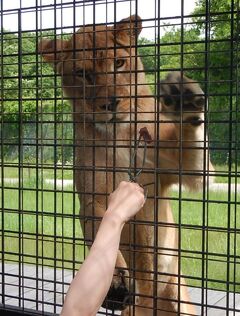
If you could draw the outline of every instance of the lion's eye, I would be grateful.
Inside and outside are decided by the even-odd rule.
[[[82,69],[78,69],[74,71],[74,75],[80,78],[84,79],[88,81],[88,83],[93,84],[94,79],[92,74],[88,71]]]
[[[74,71],[74,74],[77,76],[82,78],[83,76],[84,78],[84,70],[82,69],[78,69]]]
[[[125,59],[116,59],[115,64],[116,68],[121,68],[125,63]]]

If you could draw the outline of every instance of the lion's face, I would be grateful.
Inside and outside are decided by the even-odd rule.
[[[62,77],[62,82],[63,88],[66,94],[72,101],[77,112],[84,113],[86,119],[97,122],[122,121],[128,120],[130,113],[135,111],[135,97],[145,82],[142,63],[135,53],[136,36],[141,32],[141,22],[139,18],[134,16],[116,23],[116,27],[96,26],[89,26],[80,28],[69,41],[59,41],[55,42],[47,40],[43,40],[40,44],[40,51],[46,60],[55,64],[56,70]],[[55,46],[56,53],[51,52]]]

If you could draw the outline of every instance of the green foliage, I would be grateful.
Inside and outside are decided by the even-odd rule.
[[[225,0],[213,0],[208,3],[208,8],[206,0],[198,0],[194,14],[199,15],[193,19],[197,26],[201,34],[206,34],[208,37],[208,43],[205,43],[208,53],[206,57],[205,63],[208,67],[208,72],[202,72],[209,82],[206,86],[209,97],[209,129],[212,146],[216,148],[213,152],[214,160],[219,163],[228,162],[229,157],[238,158],[234,156],[236,154],[231,147],[233,143],[238,140],[240,136],[240,130],[236,127],[240,117],[236,100],[237,84],[235,80],[237,77],[237,67],[238,59],[237,42],[239,35],[237,20],[237,1]],[[208,23],[206,23],[206,14],[209,13],[210,17]]]
[[[159,52],[158,57],[159,61],[155,62],[150,58],[143,57],[143,62],[146,70],[153,69],[160,72],[160,78],[164,78],[167,72],[183,70],[184,74],[199,82],[208,97],[208,109],[207,114],[209,137],[212,150],[211,155],[214,163],[226,163],[230,157],[236,158],[236,153],[232,147],[233,142],[240,138],[240,131],[237,125],[240,118],[238,107],[236,100],[237,82],[236,83],[238,58],[237,41],[239,38],[239,30],[237,30],[237,1],[225,0],[215,0],[209,1],[203,0],[199,0],[189,25],[184,25],[180,28],[166,25],[164,34],[159,41],[160,45],[156,48],[154,43],[144,39],[140,42],[147,46],[146,51],[150,50],[150,54],[154,56],[154,52]],[[151,78],[155,78],[154,73],[151,71]],[[145,50],[144,45],[141,50]]]
[[[70,145],[72,144],[72,124],[66,123],[71,121],[71,107],[68,102],[62,99],[61,83],[58,77],[55,80],[54,70],[45,63],[40,63],[41,57],[36,54],[37,48],[37,38],[35,33],[23,33],[21,38],[14,34],[5,31],[2,35],[2,39],[0,49],[3,53],[2,62],[2,73],[3,77],[1,91],[1,97],[0,116],[1,120],[0,131],[4,141],[3,150],[3,155],[11,160],[18,155],[20,159],[31,161],[36,160],[37,150],[39,156],[45,161],[61,161],[65,162],[72,158],[72,149]],[[37,139],[41,139],[44,145],[37,149]],[[53,35],[51,32],[40,34],[43,36],[49,37]]]

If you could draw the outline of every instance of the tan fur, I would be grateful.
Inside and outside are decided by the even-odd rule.
[[[130,17],[116,24],[116,28],[103,26],[84,26],[68,41],[56,41],[44,40],[39,43],[39,51],[46,61],[53,64],[58,74],[62,75],[62,85],[66,96],[72,99],[75,125],[75,181],[81,204],[81,217],[86,216],[90,219],[81,223],[86,240],[92,240],[95,236],[98,225],[91,220],[92,216],[102,217],[106,208],[106,197],[123,179],[128,180],[126,169],[129,165],[130,153],[129,146],[134,144],[135,134],[140,128],[146,126],[154,140],[154,146],[148,149],[146,169],[150,172],[143,173],[139,180],[142,184],[154,182],[155,186],[148,187],[148,199],[143,209],[136,216],[137,224],[127,224],[122,234],[121,247],[116,264],[117,268],[129,268],[135,271],[136,289],[139,295],[136,301],[135,315],[152,315],[154,303],[152,297],[157,294],[157,315],[177,315],[179,306],[178,301],[190,302],[185,282],[182,278],[178,278],[178,231],[175,226],[168,197],[171,184],[182,182],[192,188],[201,186],[202,178],[198,173],[203,171],[203,154],[202,147],[204,136],[204,125],[195,126],[190,123],[183,124],[170,122],[170,115],[160,112],[159,122],[156,121],[156,103],[146,83],[141,60],[135,56],[135,37],[141,30],[141,18]],[[112,123],[113,112],[101,108],[109,103],[110,97],[116,97],[119,102],[116,113],[117,122]],[[181,312],[191,315],[196,314],[193,305],[181,303]],[[80,69],[94,78],[94,84],[83,78],[79,78],[73,74]],[[116,58],[125,60],[124,67],[116,70],[113,63]],[[195,175],[184,175],[179,179],[179,169],[183,172],[196,173]],[[130,311],[128,307],[121,315],[129,315]],[[141,149],[137,162],[141,164]],[[158,246],[157,258],[153,246]],[[182,284],[180,288],[181,297],[179,299],[179,282]],[[159,152],[155,150],[157,139]],[[153,198],[157,193],[159,200]],[[137,90],[134,86],[137,81]],[[157,127],[159,123],[159,135]],[[155,225],[157,219],[159,225]]]

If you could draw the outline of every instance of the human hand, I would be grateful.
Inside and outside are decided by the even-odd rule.
[[[114,192],[110,194],[109,199],[108,209],[107,210],[108,214],[112,214],[116,216],[122,222],[120,223],[124,223],[127,221],[137,213],[143,206],[145,202],[144,191],[137,183],[122,181]]]

